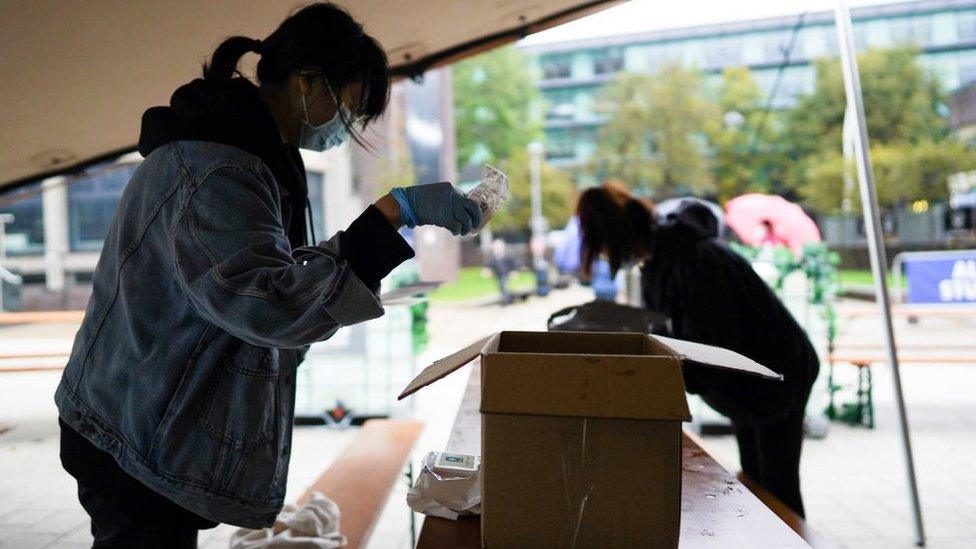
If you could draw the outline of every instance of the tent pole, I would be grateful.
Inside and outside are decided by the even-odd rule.
[[[887,262],[880,219],[874,176],[870,156],[869,142],[852,29],[850,14],[844,0],[837,0],[835,16],[847,104],[853,105],[856,116],[856,130],[853,137],[864,219],[871,265],[875,281],[876,296],[883,320],[883,331],[888,361],[892,371],[895,396],[899,418],[915,529],[915,540],[917,545],[924,546],[925,538],[907,417],[903,394],[891,314],[890,298],[887,286]]]

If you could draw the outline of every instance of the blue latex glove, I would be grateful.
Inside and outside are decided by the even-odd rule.
[[[392,189],[390,195],[399,203],[402,223],[411,228],[421,225],[434,225],[442,227],[456,235],[465,235],[481,225],[482,215],[479,205],[465,196],[462,192],[449,182],[435,183]]]

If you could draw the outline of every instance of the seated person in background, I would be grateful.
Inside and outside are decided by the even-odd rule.
[[[586,190],[580,197],[577,210],[582,236],[582,271],[588,274],[599,257],[606,257],[613,273],[634,261],[641,264],[644,305],[671,317],[674,337],[730,349],[744,355],[785,376],[782,382],[718,370],[690,367],[683,370],[687,391],[700,395],[707,404],[732,420],[739,448],[741,465],[745,474],[779,498],[802,517],[804,513],[800,490],[799,468],[803,431],[804,410],[819,369],[819,360],[803,329],[746,260],[717,239],[717,220],[707,207],[692,202],[670,215],[665,223],[656,223],[652,203],[633,197],[621,184],[611,182]]]

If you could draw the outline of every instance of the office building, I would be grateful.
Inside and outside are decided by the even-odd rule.
[[[598,106],[600,89],[622,72],[651,73],[668,64],[676,63],[700,69],[708,79],[719,79],[724,69],[747,66],[774,108],[790,107],[799,95],[813,90],[816,60],[837,55],[837,42],[832,11],[799,15],[544,44],[521,46],[536,58],[540,80],[539,84],[546,103],[545,133],[548,159],[554,164],[570,168],[581,165],[593,155],[598,132],[605,119]],[[859,51],[907,46],[918,47],[922,66],[936,75],[949,93],[976,80],[976,0],[922,0],[852,9],[855,43]]]

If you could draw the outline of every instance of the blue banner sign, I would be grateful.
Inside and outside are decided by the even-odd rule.
[[[976,304],[976,250],[969,253],[954,253],[950,255],[928,254],[906,254],[904,260],[904,270],[907,280],[908,303],[947,304]]]

